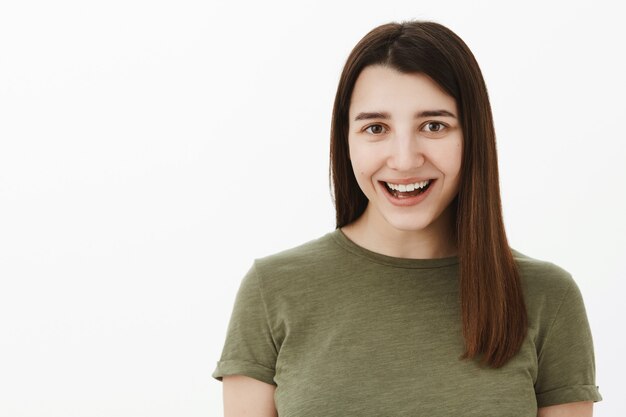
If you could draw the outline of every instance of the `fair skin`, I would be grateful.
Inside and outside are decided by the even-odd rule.
[[[231,375],[223,377],[223,390],[224,412],[224,417],[277,417],[277,411],[275,407],[274,398],[275,386],[243,375]]]
[[[369,201],[364,214],[341,230],[352,240],[367,249],[390,256],[406,258],[435,258],[455,255],[456,249],[453,234],[454,220],[448,206],[458,192],[463,142],[463,135],[458,119],[455,99],[447,94],[427,76],[422,74],[404,74],[388,67],[378,65],[365,67],[357,79],[351,99],[349,114],[349,143],[350,157],[357,182]],[[423,200],[411,205],[399,206],[390,201],[385,183],[410,183],[416,180],[431,180],[428,191]]]
[[[459,123],[456,102],[428,77],[422,74],[404,74],[388,67],[376,65],[365,68],[357,78],[349,111],[349,142],[350,158],[358,184],[369,201],[364,214],[341,230],[354,242],[372,251],[394,257],[420,259],[444,257],[456,255],[457,251],[452,234],[455,220],[449,206],[458,192],[463,143],[462,131]],[[241,375],[223,377],[225,417],[277,417],[274,403],[275,386]],[[576,402],[539,408],[537,417],[592,417],[593,402]],[[385,187],[384,182],[411,184],[424,181],[431,181],[422,197],[415,197],[415,203],[407,204],[408,199],[393,200]]]
[[[577,402],[562,404],[546,407],[539,408],[538,411],[537,417],[592,417],[593,413],[593,401],[586,401],[584,402]]]

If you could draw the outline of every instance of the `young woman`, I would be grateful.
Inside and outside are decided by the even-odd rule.
[[[466,44],[448,28],[434,22],[411,21],[381,25],[370,32],[352,50],[339,81],[332,117],[330,165],[336,210],[336,229],[326,235],[286,251],[255,260],[237,294],[223,352],[212,377],[223,381],[225,416],[443,416],[591,416],[593,402],[602,400],[595,382],[593,343],[581,294],[570,274],[556,265],[526,256],[508,247],[502,219],[494,129],[489,99],[480,69]]]

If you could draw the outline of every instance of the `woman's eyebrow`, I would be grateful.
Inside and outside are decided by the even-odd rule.
[[[360,112],[353,121],[372,119],[390,119],[391,117],[389,113],[385,112]],[[440,116],[456,118],[454,114],[446,110],[427,110],[416,113],[413,118],[420,118],[427,117]]]

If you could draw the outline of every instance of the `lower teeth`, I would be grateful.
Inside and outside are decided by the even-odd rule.
[[[393,192],[394,197],[399,198],[406,198],[418,195],[422,193],[424,191],[420,189],[421,190],[416,190],[412,192],[399,192],[395,190]]]

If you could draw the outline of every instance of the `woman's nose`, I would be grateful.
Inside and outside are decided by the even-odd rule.
[[[412,134],[397,134],[390,142],[390,147],[387,162],[389,167],[398,171],[411,171],[422,166],[425,161],[425,156],[423,152],[422,145],[420,138]]]

